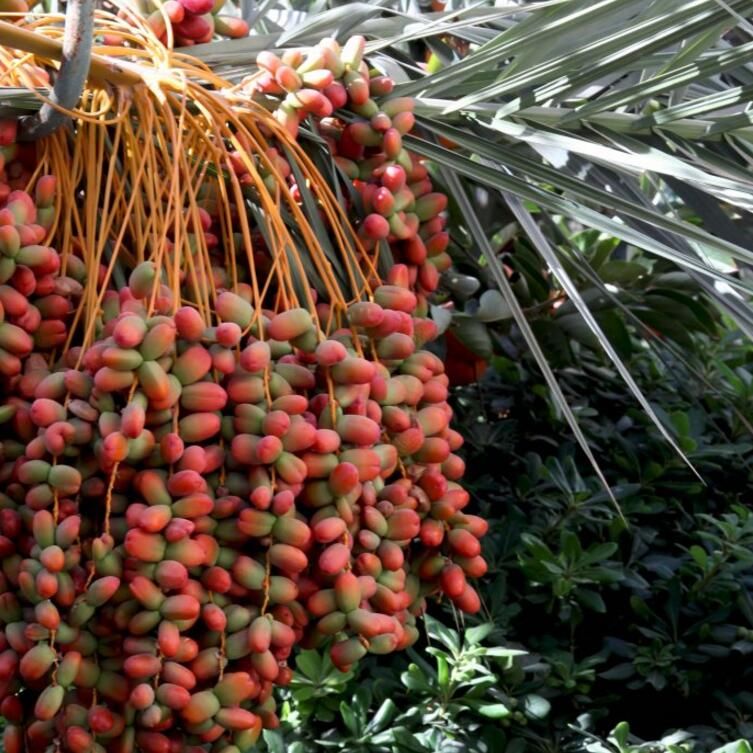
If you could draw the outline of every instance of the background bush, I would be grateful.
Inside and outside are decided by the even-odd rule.
[[[669,728],[690,728],[705,750],[731,736],[753,739],[753,696],[749,692],[752,625],[753,523],[749,503],[752,446],[744,415],[751,415],[749,349],[729,333],[723,345],[703,341],[706,375],[722,394],[712,395],[677,363],[660,364],[651,354],[637,354],[630,366],[641,375],[641,388],[662,411],[704,482],[671,450],[621,386],[601,369],[597,381],[588,373],[599,366],[584,359],[582,368],[569,368],[563,380],[577,402],[580,418],[618,500],[624,520],[615,515],[614,506],[565,431],[553,432],[539,381],[533,372],[502,358],[483,383],[458,395],[461,416],[483,415],[482,421],[467,420],[468,456],[475,497],[495,523],[487,548],[494,574],[484,588],[492,618],[509,640],[524,645],[541,664],[534,673],[537,691],[553,702],[549,721],[555,731],[583,712],[607,727],[627,718],[643,737],[656,737]]]

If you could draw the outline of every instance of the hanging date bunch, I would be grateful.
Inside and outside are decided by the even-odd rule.
[[[163,2],[152,2],[152,0],[133,0],[119,10],[120,16],[127,21],[136,17],[144,18],[161,43],[177,47],[189,47],[210,42],[217,37],[236,39],[247,36],[249,32],[248,23],[238,15],[232,5],[228,8],[227,0],[167,0]],[[120,34],[106,35],[103,40],[108,44],[118,46],[125,44],[126,40]],[[26,0],[13,0],[18,3]]]
[[[295,646],[327,648],[335,665],[345,670],[364,656],[402,650],[418,640],[417,620],[431,597],[445,598],[469,614],[481,607],[470,581],[486,571],[479,544],[487,524],[467,511],[460,435],[452,429],[443,363],[425,347],[437,334],[426,303],[446,263],[445,196],[433,190],[426,167],[401,145],[413,124],[410,100],[390,98],[391,82],[364,67],[362,39],[260,58],[261,72],[241,90],[165,47],[148,21],[101,13],[97,34],[139,45],[119,87],[90,85],[79,103],[73,128],[58,131],[32,146],[17,144],[15,122],[0,122],[0,700],[6,753],[45,751],[132,753],[234,753],[252,750],[263,728],[278,725],[273,689],[289,682]],[[362,200],[344,208],[297,140],[299,124],[311,117]],[[1,52],[1,85],[25,85],[22,54]],[[394,262],[382,279],[377,270],[388,245]]]
[[[392,258],[404,265],[407,278],[404,283],[418,295],[416,311],[423,317],[428,313],[427,297],[438,288],[440,274],[448,269],[452,262],[448,253],[449,235],[445,232],[447,196],[434,190],[426,165],[403,146],[403,138],[414,129],[414,98],[390,96],[395,84],[393,80],[368,66],[364,59],[365,39],[356,35],[342,47],[333,39],[325,39],[312,49],[292,49],[279,56],[265,51],[256,58],[260,73],[243,82],[250,94],[259,93],[276,102],[275,116],[293,136],[297,135],[302,121],[311,119],[333,155],[343,175],[351,181],[361,200],[361,207],[351,206],[350,218],[357,222],[363,244],[368,248],[378,247],[383,240],[389,244]]]

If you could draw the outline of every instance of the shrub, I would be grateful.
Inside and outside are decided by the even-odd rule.
[[[578,714],[587,713],[603,728],[627,718],[641,735],[656,737],[669,728],[690,728],[705,748],[722,743],[726,736],[753,737],[753,696],[747,690],[751,674],[744,661],[753,648],[750,600],[753,581],[753,518],[749,505],[753,448],[745,417],[751,413],[751,350],[731,331],[719,343],[696,337],[690,356],[704,368],[701,381],[677,362],[662,363],[652,352],[639,353],[629,361],[652,405],[657,406],[696,471],[680,460],[618,380],[587,352],[559,375],[618,500],[621,516],[555,413],[538,374],[525,363],[500,358],[481,384],[461,390],[456,398],[468,440],[466,460],[471,471],[470,489],[481,511],[493,521],[487,549],[491,574],[483,593],[491,615],[509,641],[523,643],[539,661],[536,690],[552,702],[551,730],[561,729]]]

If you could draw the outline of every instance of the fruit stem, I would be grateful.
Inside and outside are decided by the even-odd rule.
[[[45,58],[62,62],[64,59],[63,42],[45,36],[4,21],[0,21],[0,45],[20,50]],[[92,53],[89,62],[88,73],[92,81],[100,85],[107,83],[118,86],[126,86],[138,84],[143,80],[136,72],[124,68],[114,63],[106,57]]]
[[[269,549],[267,549],[265,560],[265,575],[263,587],[264,591],[264,598],[261,610],[261,615],[265,615],[269,604],[270,594],[269,592],[270,588],[271,564],[269,556]]]

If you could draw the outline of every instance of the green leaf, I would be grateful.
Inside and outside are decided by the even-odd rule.
[[[342,701],[339,706],[340,714],[345,725],[354,736],[360,736],[360,725],[356,716],[349,703]]]
[[[628,722],[621,722],[611,731],[610,735],[616,742],[621,749],[627,747],[629,740],[630,728]]]
[[[547,717],[551,709],[551,705],[549,701],[540,695],[534,694],[528,694],[522,698],[523,706],[523,712],[530,718],[540,720]]]
[[[450,650],[453,654],[457,654],[461,648],[461,641],[458,633],[431,616],[427,615],[425,619],[427,630],[430,638],[439,641]]]
[[[570,342],[563,328],[550,319],[538,319],[530,323],[532,334],[537,340],[543,352],[547,354],[548,361],[553,368],[559,368],[573,364],[573,355]]]
[[[400,88],[400,95],[414,94],[423,91],[427,96],[454,89],[461,90],[467,86],[468,78],[479,72],[491,71],[496,75],[496,66],[500,60],[505,60],[528,53],[529,57],[538,55],[540,60],[550,57],[542,54],[542,48],[548,49],[561,40],[566,40],[561,46],[567,48],[567,42],[574,37],[580,41],[583,37],[584,24],[590,20],[603,21],[612,17],[618,4],[625,4],[626,0],[602,0],[596,3],[568,2],[566,7],[557,8],[555,4],[531,4],[532,13],[519,23],[514,24],[465,58],[431,76]],[[535,13],[537,9],[542,10],[540,14]],[[635,2],[627,4],[636,6]]]
[[[503,647],[483,648],[483,655],[486,657],[503,658],[508,659],[513,657],[526,655],[527,651]]]
[[[488,360],[492,355],[493,350],[491,337],[487,328],[483,321],[464,315],[459,314],[454,317],[451,329],[460,342],[471,351],[480,357]]]
[[[605,542],[605,543],[593,545],[587,551],[580,559],[581,565],[597,563],[607,559],[617,552],[619,546],[614,542]]]
[[[660,288],[653,288],[647,292],[647,297],[655,297],[654,301],[666,299],[665,310],[676,315],[684,309],[689,310],[683,316],[697,327],[703,329],[709,334],[715,334],[716,330],[715,324],[706,307],[689,296],[675,290]]]
[[[664,94],[680,86],[700,78],[708,78],[731,68],[736,68],[753,60],[753,42],[728,49],[702,62],[695,61],[685,66],[673,66],[672,70],[642,80],[633,86],[599,98],[596,103],[584,105],[573,112],[570,118],[589,115],[602,110],[620,107],[646,98],[656,94]]]
[[[596,80],[620,68],[630,56],[643,55],[658,50],[724,19],[725,14],[716,3],[705,0],[692,0],[674,8],[672,14],[659,14],[646,16],[593,40],[586,38],[579,48],[550,56],[542,63],[528,68],[516,75],[510,75],[487,87],[483,87],[464,97],[445,110],[449,113],[467,108],[484,101],[520,91],[534,90],[534,94],[525,98],[527,104],[542,102]],[[522,100],[519,96],[507,103],[501,112],[507,114],[520,109]]]
[[[580,588],[575,591],[575,599],[583,606],[595,612],[602,614],[606,613],[606,605],[602,597],[598,592],[587,589]]]
[[[273,730],[265,729],[262,734],[269,753],[285,753],[286,748],[284,744],[282,735],[279,730]]]
[[[753,748],[750,742],[740,739],[736,741],[728,743],[720,747],[714,749],[711,753],[753,753]]]
[[[700,566],[702,570],[705,570],[708,560],[708,555],[706,551],[701,546],[697,545],[693,545],[688,549],[689,553],[695,562]]]
[[[398,712],[398,709],[392,699],[386,699],[380,706],[369,723],[366,728],[366,733],[379,733],[391,724]]]
[[[444,148],[413,137],[406,137],[405,142],[412,149],[426,157],[436,160],[445,170],[469,177],[483,185],[489,186],[523,199],[528,199],[555,214],[562,214],[577,220],[586,226],[596,228],[669,260],[736,288],[748,291],[749,285],[727,275],[723,275],[706,263],[681,252],[654,237],[641,232],[592,210],[535,187],[500,170],[480,164]],[[753,262],[753,253],[733,245],[736,258]],[[712,239],[711,244],[727,249],[732,244],[720,243]],[[612,203],[618,203],[616,197]]]
[[[681,118],[689,118],[749,101],[753,96],[753,86],[732,86],[710,94],[655,111],[636,120],[632,127],[636,131],[646,128],[657,126],[663,126]]]
[[[399,745],[400,749],[418,753],[428,753],[428,749],[420,743],[416,736],[403,727],[397,727],[392,730],[392,735],[394,739]]]
[[[451,310],[443,307],[431,304],[430,308],[431,318],[437,326],[438,333],[441,335],[450,327],[453,317]]]
[[[558,312],[555,321],[558,326],[562,328],[563,332],[578,342],[586,346],[590,349],[595,350],[599,348],[599,339],[592,330],[584,319],[579,313],[566,314]]]
[[[606,671],[599,673],[599,677],[610,680],[624,680],[632,677],[635,673],[635,666],[631,663],[621,663]]]
[[[478,645],[487,637],[488,637],[495,628],[494,623],[485,623],[480,625],[469,628],[464,632],[464,637],[467,642],[472,645]]]
[[[562,265],[557,255],[537,225],[518,199],[509,195],[505,195],[506,200],[519,222],[561,284],[571,300],[575,303],[581,315],[587,323],[622,378],[642,408],[652,421],[664,438],[697,476],[701,480],[701,476],[661,421],[646,397],[610,342],[601,329],[592,313],[583,300],[577,287]],[[615,505],[619,508],[615,499]]]
[[[437,667],[437,682],[440,688],[445,689],[449,686],[450,676],[450,671],[447,659],[440,655],[436,655]]]
[[[312,680],[318,680],[320,676],[322,664],[321,663],[321,657],[318,651],[314,650],[303,650],[298,653],[296,657],[296,662],[295,666],[297,671]]]
[[[753,253],[744,247],[721,240],[701,228],[623,198],[607,190],[593,187],[582,180],[568,176],[565,172],[541,165],[538,161],[518,156],[515,152],[483,138],[480,134],[438,123],[421,120],[422,124],[434,132],[458,142],[470,151],[495,163],[500,162],[524,174],[537,176],[543,184],[556,186],[583,202],[609,206],[615,211],[688,239],[699,242],[741,261],[753,262]],[[513,176],[509,171],[503,172],[414,137],[406,137],[411,147],[442,164],[485,185],[493,186],[523,199],[528,199],[555,214],[562,214],[577,220],[587,227],[598,229],[620,239],[700,272],[735,285],[733,278],[719,276],[715,269],[659,240],[656,233],[649,235],[625,226],[622,222],[610,219],[586,206],[554,195],[548,188],[536,187]]]
[[[407,670],[401,674],[401,680],[408,690],[415,690],[425,692],[431,692],[431,687],[424,674],[417,665],[410,665]]]
[[[483,125],[494,130],[538,148],[560,149],[592,160],[609,168],[631,173],[641,170],[665,174],[692,184],[729,202],[748,209],[753,208],[753,201],[748,190],[738,181],[715,175],[662,150],[642,145],[642,149],[631,148],[630,142],[636,143],[626,136],[614,135],[610,137],[623,148],[618,149],[600,142],[542,130],[496,118]],[[581,190],[590,193],[590,186],[581,186]],[[540,166],[536,172],[544,172]]]
[[[623,358],[629,358],[633,352],[633,347],[630,334],[620,314],[613,310],[597,312],[596,317],[603,331],[615,348],[619,355]]]
[[[574,532],[566,530],[562,530],[561,542],[562,550],[567,559],[572,563],[578,563],[581,557],[582,549],[578,537]]]
[[[598,268],[599,275],[605,283],[622,284],[632,284],[647,273],[646,269],[643,265],[638,263],[619,260],[609,260]]]
[[[316,39],[332,34],[333,29],[337,29],[341,40],[348,37],[352,29],[363,24],[365,20],[380,14],[382,9],[378,4],[371,5],[367,3],[355,2],[344,6],[332,8],[320,13],[314,14],[303,22],[285,31],[276,41],[276,46],[284,46],[292,43],[303,44],[305,40]]]
[[[348,291],[346,280],[346,271],[342,268],[343,254],[336,252],[330,241],[330,235],[321,217],[316,199],[313,195],[304,177],[297,160],[292,154],[289,149],[285,149],[285,154],[294,174],[306,216],[314,231],[318,242],[322,247],[336,274],[337,281],[343,291]],[[352,280],[353,270],[348,268],[348,273]],[[291,264],[294,272],[296,266]]]
[[[510,715],[511,712],[509,708],[503,704],[498,703],[496,704],[482,704],[476,709],[480,715],[492,719],[500,719],[505,718]]]
[[[483,322],[488,323],[510,318],[512,314],[502,295],[497,289],[485,290],[482,294],[479,301],[479,306],[474,315]]]

